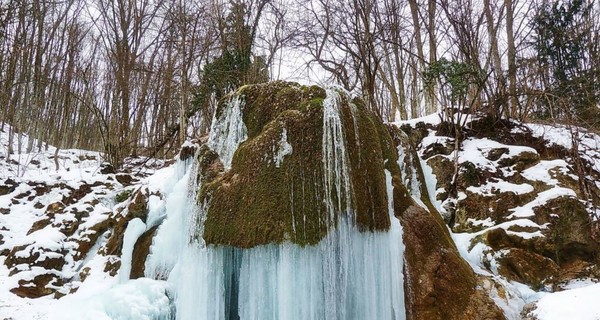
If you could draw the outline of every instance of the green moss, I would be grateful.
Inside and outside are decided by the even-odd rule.
[[[324,209],[320,187],[322,183],[321,145],[322,129],[322,106],[310,101],[315,99],[310,88],[293,85],[277,92],[280,83],[275,83],[273,88],[266,86],[253,86],[245,88],[247,103],[244,109],[246,125],[249,129],[249,139],[240,145],[232,161],[232,169],[224,175],[206,185],[200,196],[210,199],[204,231],[204,238],[208,243],[230,245],[238,247],[251,247],[257,245],[290,240],[301,245],[314,244],[324,237],[327,231],[325,221],[322,220]],[[293,152],[285,157],[280,167],[276,167],[273,159],[284,127],[287,131],[288,142],[293,146]],[[275,104],[274,100],[278,101],[267,114],[262,114],[252,109],[264,110],[271,104]],[[302,105],[306,106],[302,111],[297,109]]]
[[[125,190],[116,195],[115,200],[118,204],[119,203],[123,202],[129,198],[132,192],[132,190]]]
[[[356,222],[360,230],[364,231],[385,230],[389,229],[390,224],[387,200],[387,190],[385,181],[383,148],[377,127],[384,125],[375,119],[375,115],[367,111],[363,104],[355,102],[350,104],[342,103],[342,119],[350,165],[350,170],[354,201],[354,207],[356,211]]]
[[[302,110],[301,106],[306,106],[306,101],[310,101],[314,99],[322,99],[319,105],[318,100],[314,101],[317,106],[322,106],[322,101],[325,97],[325,91],[315,86],[310,87],[302,86],[294,83],[279,81],[269,83],[242,87],[237,93],[234,93],[245,97],[246,103],[243,109],[243,119],[248,131],[249,138],[254,137],[261,133],[264,126],[285,110]]]
[[[324,204],[322,151],[324,90],[318,87],[308,87],[282,82],[245,86],[236,93],[244,96],[243,119],[248,129],[248,139],[239,146],[233,158],[231,170],[223,173],[219,170],[206,170],[202,168],[215,168],[218,162],[215,157],[201,152],[201,172],[203,185],[198,201],[208,203],[203,236],[207,243],[246,248],[269,243],[278,243],[288,240],[301,245],[312,245],[318,243],[328,232],[328,217]],[[342,119],[350,165],[352,205],[356,213],[356,222],[360,231],[387,230],[390,225],[384,169],[388,169],[393,177],[395,209],[403,211],[413,202],[401,182],[394,142],[384,124],[359,101],[352,103],[343,98],[342,109]],[[284,128],[294,151],[285,157],[279,167],[275,166],[274,159]]]

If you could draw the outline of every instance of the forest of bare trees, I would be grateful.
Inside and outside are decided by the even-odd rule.
[[[10,139],[18,142],[23,133],[35,138],[7,154],[44,149],[43,141],[60,148],[84,148],[105,153],[107,160],[118,166],[126,156],[141,155],[163,157],[171,155],[184,140],[207,133],[217,100],[240,85],[282,79],[291,73],[312,74],[305,80],[334,82],[362,97],[368,106],[385,121],[413,118],[440,111],[449,119],[458,113],[479,111],[497,118],[554,121],[577,124],[598,129],[600,124],[600,3],[592,0],[531,1],[517,0],[230,0],[0,0],[0,130],[10,130]]]

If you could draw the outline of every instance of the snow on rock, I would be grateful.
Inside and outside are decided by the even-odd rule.
[[[485,138],[480,139],[468,138],[462,143],[462,151],[459,153],[458,162],[461,163],[469,162],[480,169],[484,169],[491,172],[496,172],[497,169],[502,160],[511,159],[524,153],[529,153],[537,156],[537,151],[533,148],[522,146],[507,145]],[[503,150],[499,157],[494,157],[494,160],[490,159],[490,153],[494,150]]]
[[[568,165],[566,161],[561,159],[557,159],[553,160],[542,160],[537,164],[521,172],[521,176],[531,181],[539,181],[549,185],[557,186],[559,182],[556,178],[556,173],[566,174],[569,172]]]
[[[143,158],[126,158],[123,170],[129,173],[113,173],[103,161],[102,153],[72,149],[59,149],[33,141],[31,150],[27,150],[30,140],[26,134],[20,135],[22,149],[18,149],[19,140],[15,139],[13,149],[16,153],[8,154],[6,125],[0,134],[0,186],[0,318],[8,317],[15,320],[47,319],[50,311],[56,308],[56,299],[65,295],[83,298],[105,291],[116,284],[116,277],[110,273],[120,265],[120,257],[106,254],[109,237],[114,233],[115,222],[122,213],[127,213],[132,204],[130,197],[140,184],[149,183],[143,179],[165,165],[166,161]],[[154,192],[153,204],[157,203],[162,187],[158,174],[148,192]],[[20,297],[37,298],[26,299]]]
[[[417,131],[418,153],[421,158],[428,189],[437,190],[431,202],[447,210],[447,220],[453,232],[452,236],[463,258],[468,261],[475,272],[489,281],[489,291],[497,304],[503,309],[508,319],[521,319],[521,308],[541,299],[534,314],[539,319],[600,319],[593,302],[586,300],[599,292],[581,291],[583,303],[567,305],[558,301],[563,297],[567,301],[576,294],[574,290],[550,294],[546,291],[559,290],[573,284],[599,280],[598,260],[594,257],[600,250],[598,243],[594,238],[594,230],[598,229],[599,197],[582,198],[586,193],[580,189],[582,182],[587,186],[587,194],[600,194],[600,136],[579,128],[530,124],[504,123],[505,127],[492,128],[485,119],[472,118],[465,131],[465,136],[456,155],[454,148],[455,138],[441,135],[436,130],[436,123],[431,116],[419,123],[418,119],[394,124],[401,127],[406,125]],[[572,156],[573,136],[578,137],[579,164]],[[574,248],[592,253],[591,258]],[[456,158],[458,163],[458,174],[454,176]],[[553,254],[548,254],[549,250],[558,250]],[[586,170],[577,172],[582,165]]]
[[[516,194],[526,194],[534,191],[534,187],[529,184],[524,183],[522,184],[516,184],[505,181],[498,181],[494,182],[487,182],[481,186],[477,187],[469,186],[466,190],[472,193],[477,193],[486,196],[491,196],[498,193],[508,192],[512,192]]]
[[[531,217],[535,216],[534,208],[541,206],[545,204],[550,200],[555,199],[561,197],[576,197],[576,193],[572,189],[560,187],[553,187],[555,188],[538,193],[537,197],[532,201],[522,206],[520,206],[510,209],[512,213],[507,217],[508,219],[517,218],[524,218]]]

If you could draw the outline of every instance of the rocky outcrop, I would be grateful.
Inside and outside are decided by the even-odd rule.
[[[154,226],[146,231],[140,236],[136,242],[133,250],[131,268],[130,275],[130,279],[136,279],[144,276],[145,266],[146,259],[149,253],[152,240],[156,233],[158,226]]]
[[[140,218],[144,222],[146,221],[147,213],[148,189],[140,188],[131,196],[131,200],[124,209],[123,211],[119,212],[112,217],[114,221],[114,228],[106,245],[105,254],[108,255],[113,255],[120,256],[123,245],[123,239],[125,231],[129,222],[130,221],[136,218]]]
[[[207,203],[207,215],[202,236],[207,243],[227,245],[246,248],[269,243],[279,243],[286,240],[303,245],[318,243],[327,233],[328,223],[325,215],[323,169],[323,106],[326,91],[318,87],[305,87],[290,83],[276,82],[265,85],[245,86],[220,104],[217,114],[218,121],[225,122],[227,103],[233,99],[240,99],[244,101],[240,111],[242,120],[247,129],[247,139],[240,144],[231,160],[231,169],[216,175],[207,166],[216,166],[216,157],[207,150],[200,155],[201,171],[212,172],[211,176],[202,177],[203,187],[199,195],[199,203]],[[351,202],[359,229],[366,231],[387,230],[390,224],[388,215],[384,168],[397,174],[396,157],[391,138],[384,125],[357,100],[353,101],[346,95],[339,95],[346,148],[352,190],[350,199],[337,199],[343,202]],[[295,222],[293,216],[305,217],[302,223]],[[284,148],[293,145],[293,150]],[[390,160],[387,166],[384,160]]]
[[[460,255],[441,214],[432,203],[416,149],[412,144],[411,139],[402,131],[390,126],[390,131],[402,157],[400,164],[404,181],[413,196],[418,198],[426,207],[422,207],[411,201],[411,205],[406,211],[396,211],[403,227],[405,250],[405,286],[408,319],[505,319],[503,312],[493,302],[478,277]]]
[[[47,274],[36,275],[33,279],[29,280],[19,280],[18,287],[10,289],[10,291],[20,297],[27,298],[36,298],[44,296],[55,293],[57,288],[63,285],[63,281],[61,277],[51,273],[45,273]]]
[[[503,313],[480,287],[478,283],[478,279],[471,268],[461,257],[453,243],[446,228],[440,217],[436,217],[425,209],[412,205],[402,216],[402,223],[404,228],[405,260],[407,264],[405,274],[407,278],[405,285],[408,305],[407,307],[408,319],[504,319]]]
[[[506,122],[488,123],[488,119],[483,118],[473,122],[466,127],[458,158],[458,176],[454,176],[455,159],[453,154],[454,138],[438,134],[436,126],[428,126],[428,134],[421,134],[419,149],[421,157],[431,168],[437,180],[436,195],[447,211],[447,222],[454,232],[469,236],[468,252],[477,246],[482,250],[481,261],[471,261],[486,271],[509,280],[527,284],[534,290],[561,290],[561,285],[577,278],[596,278],[600,243],[595,235],[598,225],[593,213],[600,205],[600,200],[593,194],[600,194],[599,185],[592,182],[600,173],[589,169],[584,177],[577,169],[577,161],[595,161],[589,156],[552,143],[532,134],[528,127]]]

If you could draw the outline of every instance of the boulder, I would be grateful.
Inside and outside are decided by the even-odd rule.
[[[218,170],[217,160],[209,151],[200,152],[200,171],[212,174],[202,177],[203,187],[199,194],[199,203],[207,203],[207,215],[202,236],[207,243],[248,248],[263,244],[276,243],[288,240],[301,245],[316,244],[328,233],[328,224],[323,220],[325,216],[323,169],[323,102],[325,98],[325,91],[317,86],[307,87],[281,82],[267,84],[241,87],[229,100],[225,100],[218,106],[216,118],[224,117],[229,101],[243,97],[244,104],[241,110],[248,138],[240,144],[233,156],[230,170],[217,175],[208,165]],[[352,100],[344,94],[340,94],[340,119],[343,124],[351,185],[351,199],[336,199],[345,204],[350,201],[355,210],[357,226],[362,231],[388,230],[390,224],[387,203],[384,169],[399,175],[395,147],[385,125],[358,100]],[[287,144],[293,146],[281,159],[277,159],[280,146]],[[295,224],[294,215],[306,217],[302,224]]]
[[[18,280],[18,287],[10,289],[10,292],[20,297],[25,298],[37,298],[51,294],[56,293],[56,290],[52,287],[58,287],[63,285],[63,280],[59,277],[50,273],[35,276],[32,280]]]
[[[415,206],[411,206],[400,216],[404,230],[405,258],[406,263],[405,278],[405,285],[408,319],[505,319],[504,315],[491,299],[478,285],[478,280],[472,269],[460,256],[441,217],[437,212],[431,213],[422,208]]]
[[[516,248],[512,248],[498,259],[499,267],[499,273],[508,279],[526,284],[538,290],[542,289],[544,285],[553,283],[559,275],[559,266],[553,260],[530,251]]]

